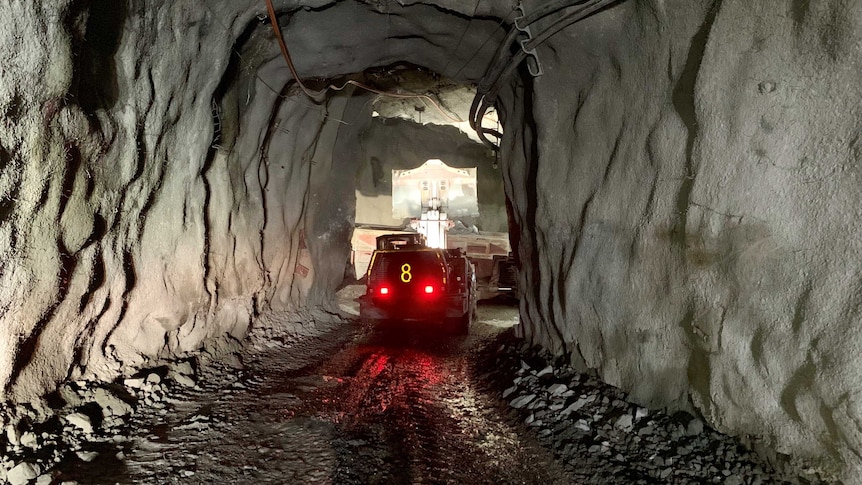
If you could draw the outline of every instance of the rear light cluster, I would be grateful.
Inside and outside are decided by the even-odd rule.
[[[388,286],[382,286],[377,289],[377,293],[381,295],[389,295],[391,290]],[[372,294],[374,292],[373,288],[372,290]]]
[[[374,295],[385,296],[391,296],[394,292],[392,287],[388,285],[381,285],[376,288],[370,288],[370,294]],[[438,286],[428,284],[421,286],[423,295],[431,296],[440,293],[444,292],[444,287]]]

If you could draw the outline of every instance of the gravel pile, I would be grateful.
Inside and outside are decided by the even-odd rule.
[[[625,393],[590,376],[578,373],[562,359],[556,359],[544,351],[509,338],[504,339],[488,357],[488,365],[497,370],[488,376],[492,379],[515,416],[527,426],[534,429],[541,442],[552,449],[580,484],[703,484],[748,485],[801,483],[793,477],[782,477],[756,455],[733,438],[710,429],[699,419],[683,412],[672,415],[638,406],[629,401]]]

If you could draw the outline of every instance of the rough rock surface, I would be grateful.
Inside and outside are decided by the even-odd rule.
[[[309,368],[332,369],[319,364],[334,357],[340,369],[346,356],[367,346],[356,343],[357,328],[330,314],[305,312],[298,314],[271,314],[261,320],[231,359],[215,359],[205,351],[189,359],[143,371],[108,386],[93,382],[68,383],[66,395],[78,395],[70,401],[58,400],[37,410],[23,404],[13,411],[18,431],[42,436],[33,447],[0,443],[0,483],[34,483],[67,483],[70,479],[86,483],[181,483],[229,478],[243,482],[335,476],[350,483],[367,483],[355,473],[391,477],[393,463],[386,459],[386,444],[357,431],[352,423],[345,434],[324,433],[326,405],[318,408],[317,399],[336,407],[339,426],[346,408],[352,422],[365,414],[345,402],[331,402],[331,392],[314,398],[285,391],[292,381],[305,391],[342,384],[344,377],[303,373]],[[428,399],[454,406],[452,413],[469,417],[463,425],[474,432],[454,425],[455,436],[483,436],[481,449],[498,446],[524,453],[533,445],[503,438],[507,426],[519,427],[518,436],[534,435],[557,456],[553,483],[633,484],[638,483],[702,483],[761,484],[785,482],[731,437],[715,432],[687,413],[671,416],[633,404],[623,392],[573,370],[567,362],[515,340],[509,331],[495,338],[481,339],[499,333],[499,327],[484,326],[485,319],[470,331],[483,342],[473,349],[482,367],[466,366],[468,375],[449,381],[473,389],[468,400],[441,394]],[[129,414],[108,419],[107,408],[95,397],[104,393],[119,396],[133,408]],[[509,470],[512,464],[491,453],[492,467],[504,477],[525,477],[524,470]],[[332,392],[354,394],[357,385],[361,395],[375,402],[389,402],[387,393],[366,393],[363,384],[346,384],[348,388]],[[499,407],[479,412],[474,409],[478,395],[497,396]],[[421,424],[442,434],[454,432],[450,421]],[[447,456],[439,470],[451,478],[454,469],[466,470]],[[84,429],[66,424],[83,416],[97,426]],[[396,338],[396,355],[413,347]],[[410,360],[392,365],[393,369],[410,370]],[[192,381],[192,388],[175,379],[180,375]],[[276,414],[276,424],[263,419],[268,412]],[[480,414],[491,419],[475,429]],[[397,390],[405,383],[399,378],[390,381]],[[284,442],[275,438],[286,431],[291,433]],[[312,411],[312,420],[302,416],[302,409]],[[254,434],[256,426],[275,428]],[[335,473],[338,464],[353,464]],[[506,406],[519,410],[506,416]],[[372,428],[392,425],[372,422]],[[302,370],[300,375],[278,372]],[[481,461],[466,460],[474,467]],[[427,377],[418,378],[425,386]]]
[[[0,305],[0,398],[27,400],[54,388],[64,379],[108,378],[193,351],[212,340],[241,338],[259,312],[329,304],[348,260],[359,137],[372,116],[368,95],[331,91],[326,99],[311,101],[296,91],[265,21],[263,2],[218,1],[195,7],[163,1],[135,7],[123,3],[12,2],[0,6],[5,43],[4,65],[22,67],[1,71],[0,106],[4,121],[0,131],[0,199],[2,203]],[[503,35],[492,20],[477,20],[459,44],[459,57],[435,50],[425,59],[427,39],[389,43],[389,37],[409,36],[421,19],[445,38],[456,39],[468,24],[427,5],[391,12],[368,5],[338,3],[324,16],[303,10],[283,20],[301,72],[322,76],[342,75],[405,60],[477,78],[483,69],[462,59],[478,49],[490,54],[489,34]],[[368,47],[354,57],[336,45],[343,42]],[[322,36],[334,23],[344,26],[339,32],[357,37]],[[279,12],[289,12],[301,2],[280,2]],[[362,29],[345,28],[361,20]]]
[[[532,341],[569,354],[579,369],[596,369],[603,380],[627,390],[641,403],[673,406],[702,414],[715,429],[737,434],[776,456],[790,455],[807,474],[859,483],[862,476],[862,397],[858,390],[862,366],[860,316],[860,163],[857,71],[862,12],[859,2],[725,2],[627,2],[552,38],[539,52],[546,63],[545,75],[514,87],[504,101],[508,139],[504,159],[520,234],[518,240],[523,272],[525,334]]]
[[[504,120],[503,169],[522,272],[524,336],[572,358],[573,363],[626,390],[640,403],[691,410],[721,431],[744,436],[765,453],[786,456],[811,475],[859,483],[862,467],[862,426],[860,297],[859,84],[860,2],[705,0],[646,0],[621,3],[552,37],[538,49],[546,73],[537,79],[518,71],[497,103]],[[34,400],[66,381],[113,378],[202,348],[227,346],[246,335],[255,316],[265,311],[329,305],[347,262],[359,137],[371,122],[371,94],[334,90],[315,103],[299,94],[266,24],[262,1],[213,0],[203,4],[10,0],[0,7],[0,154],[0,399]],[[276,2],[300,74],[320,85],[321,81],[409,61],[464,83],[478,81],[514,13],[504,2],[324,2]]]
[[[23,485],[30,483],[68,483],[61,480],[62,470],[95,462],[94,466],[118,466],[124,464],[123,448],[128,443],[129,430],[142,423],[177,412],[176,406],[184,395],[201,391],[201,386],[238,385],[237,372],[243,368],[242,357],[262,348],[282,347],[286,342],[295,342],[310,338],[327,328],[343,322],[339,316],[317,310],[292,313],[273,312],[260,319],[242,346],[238,341],[228,348],[199,350],[190,354],[187,359],[173,362],[154,368],[142,369],[134,376],[110,383],[91,381],[75,381],[64,384],[63,391],[50,396],[48,400],[36,404],[30,403],[0,408],[0,424],[5,423],[6,433],[0,439],[0,483]],[[215,352],[230,351],[229,357]]]

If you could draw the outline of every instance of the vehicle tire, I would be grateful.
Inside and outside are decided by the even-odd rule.
[[[374,318],[367,317],[365,318],[361,318],[360,321],[363,327],[367,330],[375,330],[381,328],[385,326],[387,321],[386,319]]]
[[[454,318],[454,330],[457,335],[469,335],[469,330],[473,320],[473,315],[472,311],[468,310],[463,316]]]

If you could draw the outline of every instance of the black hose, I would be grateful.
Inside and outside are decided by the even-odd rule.
[[[550,2],[540,7],[529,14],[525,14],[522,21],[517,23],[519,27],[524,28],[538,20],[565,8],[576,6],[587,2],[591,0],[563,0],[565,1],[554,2]]]
[[[477,88],[477,94],[471,106],[469,119],[471,127],[476,131],[481,141],[494,149],[498,147],[483,135],[487,133],[499,138],[503,135],[498,132],[481,127],[481,121],[488,109],[492,106],[504,83],[512,74],[517,67],[527,56],[527,52],[532,50],[563,29],[588,17],[608,8],[623,0],[593,0],[591,5],[587,5],[569,12],[546,28],[541,33],[530,40],[517,52],[509,57],[508,62],[504,63],[504,53],[506,49],[514,40],[518,33],[518,29],[514,26],[498,49],[493,62],[489,66],[485,75]],[[545,5],[524,18],[526,25],[566,7],[581,5],[591,0],[580,0],[575,2],[557,2]]]
[[[591,10],[582,15],[579,14],[585,10],[589,10],[592,6],[588,6],[577,11],[573,11],[554,23],[533,39],[526,44],[525,49],[530,50],[544,42],[549,38],[557,33],[561,30],[577,22],[609,8],[623,0],[603,0]]]
[[[563,0],[548,3],[520,19],[516,19],[514,24],[508,32],[506,37],[499,45],[482,79],[495,79],[499,74],[493,73],[493,70],[504,69],[503,62],[512,54],[507,50],[515,40],[520,31],[519,27],[523,29],[543,18],[562,9],[582,4],[592,0]]]
[[[548,3],[542,6],[520,19],[516,19],[503,42],[499,44],[498,48],[489,64],[482,79],[494,79],[498,76],[491,71],[504,68],[499,65],[506,60],[507,56],[512,56],[508,51],[509,46],[514,42],[521,29],[528,27],[537,21],[549,15],[565,8],[579,5],[592,0],[563,0]]]
[[[501,78],[507,78],[510,73],[504,74],[508,65],[510,67],[517,56],[516,65],[522,61],[526,55],[522,48],[514,55],[508,50],[516,39],[520,31],[518,27],[525,28],[536,21],[564,8],[580,5],[591,0],[563,0],[565,1],[550,2],[521,19],[517,26],[512,27],[503,41],[498,47],[482,78],[477,86],[477,94],[474,98],[470,112],[469,121],[471,126],[483,142],[495,149],[496,145],[487,140],[481,126],[481,120],[487,110],[493,103],[484,101],[489,98],[494,101],[499,90],[498,83]],[[485,96],[492,91],[496,92],[491,96]],[[578,12],[584,10],[579,8]]]
[[[502,87],[502,85],[528,55],[527,52],[535,48],[552,36],[567,27],[596,13],[616,2],[618,0],[596,0],[593,5],[586,6],[569,13],[565,16],[556,21],[531,40],[519,51],[512,57],[499,76],[495,80],[491,87],[486,94],[486,99],[489,94],[491,99],[494,100]]]

